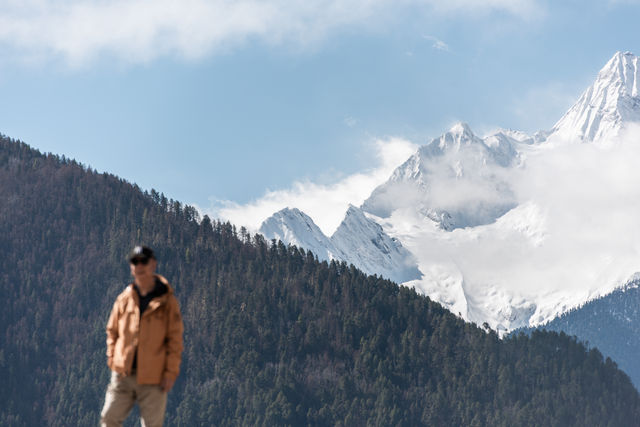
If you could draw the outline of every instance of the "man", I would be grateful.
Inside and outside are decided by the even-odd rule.
[[[136,402],[139,405],[142,427],[162,426],[165,412],[168,391],[172,388],[179,373],[183,343],[182,339],[183,325],[178,303],[169,284],[165,278],[155,273],[157,261],[153,251],[145,246],[136,246],[129,255],[130,269],[134,280],[116,299],[107,324],[107,363],[112,372],[101,416],[101,426],[121,426]]]

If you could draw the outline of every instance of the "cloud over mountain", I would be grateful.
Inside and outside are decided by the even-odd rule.
[[[637,82],[637,57],[630,53],[617,52],[599,74],[597,79],[551,131],[541,131],[530,137],[518,131],[503,130],[483,138],[477,137],[467,125],[460,123],[417,150],[374,189],[361,206],[368,220],[380,225],[384,234],[397,241],[415,257],[422,277],[407,282],[466,319],[504,331],[521,326],[539,324],[568,309],[605,294],[622,285],[640,270],[640,186],[640,171],[634,159],[640,158],[640,121]],[[365,246],[359,243],[344,252],[362,254]],[[353,231],[345,234],[346,240],[355,241],[364,233]],[[365,267],[371,256],[363,260],[353,260],[354,264]],[[318,198],[315,203],[321,208],[326,199]]]
[[[418,223],[399,211],[390,220],[397,231],[394,235],[412,252],[419,255],[421,271],[427,276],[415,285],[429,295],[442,295],[442,302],[451,301],[450,307],[479,323],[488,319],[492,326],[514,327],[520,322],[536,324],[586,300],[605,294],[626,282],[640,267],[640,228],[637,219],[640,215],[640,190],[636,184],[640,179],[640,172],[632,160],[640,156],[640,127],[630,126],[620,138],[608,145],[576,144],[542,147],[528,154],[524,167],[512,170],[509,178],[518,206],[499,218],[495,223],[443,233],[429,231],[427,227],[417,234],[414,229],[402,230],[402,224]],[[450,277],[452,282],[448,282],[442,277]],[[461,290],[453,292],[455,285]]]
[[[344,177],[330,184],[320,184],[310,181],[296,181],[290,188],[268,191],[260,198],[246,204],[240,204],[229,201],[218,201],[208,211],[215,217],[219,217],[257,230],[262,222],[275,212],[288,207],[296,207],[309,215],[326,235],[331,235],[343,219],[349,204],[360,205],[374,188],[386,180],[393,170],[417,149],[416,145],[406,140],[398,138],[373,141],[371,149],[376,152],[377,164],[373,168]]]

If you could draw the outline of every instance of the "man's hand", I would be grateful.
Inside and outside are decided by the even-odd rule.
[[[163,378],[160,384],[160,386],[164,392],[169,392],[173,386],[175,382],[175,380],[174,379],[166,378],[167,377]]]

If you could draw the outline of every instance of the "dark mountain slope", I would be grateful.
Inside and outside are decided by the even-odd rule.
[[[572,310],[544,325],[537,328],[552,331],[562,331],[571,336],[576,336],[579,340],[587,342],[589,346],[597,347],[607,356],[611,357],[630,377],[636,387],[640,386],[640,287],[640,279],[630,283],[622,289],[617,290],[608,295],[589,302],[578,308]]]
[[[108,377],[104,353],[104,326],[112,301],[129,280],[125,254],[135,242],[143,242],[157,249],[161,271],[173,283],[183,311],[186,330],[183,372],[170,396],[167,425],[505,425],[635,425],[640,417],[640,398],[627,377],[615,364],[563,334],[539,332],[502,341],[497,336],[466,323],[414,291],[363,273],[345,264],[320,262],[310,253],[251,235],[205,217],[200,222],[196,211],[155,193],[148,194],[114,176],[96,173],[75,162],[40,153],[19,142],[0,137],[0,290],[4,299],[0,339],[0,426],[96,425]]]

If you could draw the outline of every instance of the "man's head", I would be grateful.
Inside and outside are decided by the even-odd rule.
[[[131,273],[134,278],[136,283],[140,286],[144,286],[155,281],[155,277],[154,275],[157,263],[153,250],[145,246],[135,246],[128,256],[130,265]]]

